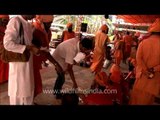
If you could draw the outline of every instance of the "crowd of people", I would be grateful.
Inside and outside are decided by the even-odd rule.
[[[90,93],[86,96],[81,95],[79,96],[85,104],[96,104],[100,105],[115,104],[142,105],[153,105],[155,98],[159,95],[160,87],[160,20],[159,18],[149,27],[147,36],[140,40],[140,32],[132,33],[128,31],[124,32],[114,31],[114,38],[112,42],[109,38],[108,33],[109,27],[105,24],[102,25],[95,35],[93,39],[81,35],[77,37],[74,32],[72,23],[67,23],[67,30],[63,32],[60,44],[56,48],[52,55],[49,51],[49,45],[51,38],[51,33],[50,26],[54,19],[54,15],[19,15],[10,19],[8,15],[0,15],[0,48],[4,47],[6,50],[18,53],[22,53],[26,50],[29,50],[31,55],[28,62],[12,62],[6,63],[0,60],[0,82],[8,81],[8,92],[10,105],[32,105],[35,97],[42,92],[43,85],[42,84],[42,79],[40,73],[40,69],[42,69],[42,65],[48,66],[46,62],[48,59],[55,67],[57,74],[56,82],[53,86],[53,90],[59,91],[55,95],[57,99],[62,99],[63,103],[67,104],[66,99],[63,99],[63,94],[61,93],[62,87],[65,81],[65,74],[69,74],[73,84],[73,89],[78,90],[78,84],[77,84],[73,69],[73,65],[79,64],[81,60],[84,60],[88,56],[92,59],[89,59],[90,65],[90,69],[94,76],[94,79],[89,89],[97,89],[103,91],[102,94],[94,94]],[[25,42],[23,46],[20,42],[21,38],[19,34],[21,24],[24,35],[23,38]],[[128,70],[127,74],[122,72],[121,65],[122,63],[128,65]],[[104,92],[109,89],[116,89],[118,93],[109,95]],[[103,71],[110,68],[109,73]],[[113,50],[108,44],[113,44]],[[77,96],[75,101],[78,101]]]

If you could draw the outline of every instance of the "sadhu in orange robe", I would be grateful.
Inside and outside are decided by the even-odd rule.
[[[131,95],[130,104],[133,105],[151,105],[155,102],[154,101],[155,96],[158,96],[160,92],[160,34],[156,34],[156,33],[160,33],[160,19],[155,19],[157,20],[153,23],[149,29],[149,31],[151,34],[148,38],[143,40],[139,45],[137,52],[136,59],[137,64],[136,69],[136,81],[135,81]],[[149,68],[153,68],[154,72],[154,77],[151,79],[148,78],[148,72],[147,72]],[[154,31],[154,35],[153,33]]]
[[[68,23],[67,26],[67,28],[68,30],[63,31],[62,36],[62,41],[66,41],[67,40],[75,37],[75,33],[76,32],[72,31],[72,28],[73,24],[72,23]]]
[[[133,40],[132,36],[129,35],[129,33],[128,31],[126,37],[125,35],[123,39],[124,43],[124,47],[125,45],[124,50],[124,59],[123,57],[125,63],[126,61],[126,59],[130,56],[132,44]]]
[[[123,58],[123,46],[124,42],[122,40],[118,40],[115,44],[115,53],[114,51],[115,63],[119,66],[120,65],[121,61]]]
[[[93,56],[93,61],[91,67],[90,66],[91,71],[96,73],[100,72],[103,66],[105,56],[106,52],[106,43],[109,42],[109,38],[108,38],[107,34],[101,31],[99,31],[98,31],[95,37],[95,47],[93,53],[94,53]],[[105,25],[104,24],[101,28],[101,30],[102,30],[103,27],[103,30],[108,30],[108,27]],[[105,26],[107,27],[104,27]]]
[[[47,33],[43,25],[42,21],[44,22],[48,22],[52,21],[53,19],[53,17],[48,15],[44,15],[40,17],[41,19],[41,23],[38,19],[32,24],[35,26],[35,30],[33,34],[33,37],[36,42],[35,44],[37,44],[37,47],[41,47],[41,48],[43,47],[49,49],[49,44],[51,37],[51,33],[50,29]],[[42,92],[42,81],[40,73],[40,69],[42,69],[42,62],[48,60],[43,56],[38,56],[34,55],[33,58],[34,73],[35,85],[35,91],[34,96],[35,96]],[[49,16],[49,21],[48,21],[47,17]]]

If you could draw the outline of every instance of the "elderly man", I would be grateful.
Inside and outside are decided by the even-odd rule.
[[[34,85],[33,66],[33,54],[31,54],[28,62],[9,62],[9,76],[8,89],[8,93],[11,106],[12,105],[30,105],[33,103]],[[5,32],[4,39],[4,47],[9,51],[20,53],[22,53],[27,49],[36,54],[38,53],[38,49],[31,45],[33,32],[33,29],[31,25],[28,21],[35,17],[35,15],[20,15],[11,19],[8,24]],[[19,35],[20,28],[23,28],[24,38],[25,45],[20,44],[19,41],[21,40],[20,33]]]
[[[149,27],[148,31],[150,34],[150,36],[146,39],[145,39],[140,43],[137,51],[136,60],[137,63],[136,68],[136,81],[135,81],[131,95],[130,104],[133,105],[152,105],[154,102],[155,97],[159,95],[160,89],[160,18],[157,18],[155,22]]]

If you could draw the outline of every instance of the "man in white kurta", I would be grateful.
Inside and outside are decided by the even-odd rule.
[[[28,62],[9,62],[9,75],[8,90],[8,94],[10,98],[10,104],[13,105],[31,105],[33,102],[34,84],[33,70],[32,59],[32,52],[30,58]],[[24,15],[22,16],[16,16],[20,19],[15,18],[17,17],[11,19],[8,24],[5,32],[4,41],[4,46],[7,50],[20,53],[23,53],[26,48],[26,45],[31,45],[32,35],[33,29],[31,25],[27,20],[31,19],[35,16],[33,15]],[[18,44],[19,40],[20,40],[19,33],[20,26],[20,22],[22,23],[24,34],[25,45]]]

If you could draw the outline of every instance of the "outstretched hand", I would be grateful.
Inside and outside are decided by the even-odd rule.
[[[73,83],[73,88],[75,89],[79,88],[78,87],[77,83]]]
[[[45,56],[55,67],[55,71],[56,69],[57,73],[62,74],[64,74],[64,72],[62,68],[57,61],[53,58],[49,52],[42,50],[40,50],[40,55]]]
[[[38,48],[33,45],[28,45],[25,47],[29,50],[35,55],[39,54],[40,51],[39,48]]]
[[[64,72],[62,68],[59,64],[55,64],[55,71],[56,69],[57,73],[62,74],[64,74]]]

